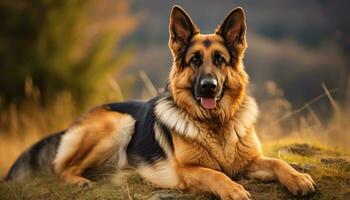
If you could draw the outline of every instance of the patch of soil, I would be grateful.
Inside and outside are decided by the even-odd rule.
[[[302,156],[308,156],[308,157],[316,155],[321,153],[322,152],[320,148],[316,147],[313,146],[309,144],[304,143],[302,144],[292,144],[285,147],[281,148],[281,150],[287,150],[288,152]]]
[[[350,159],[346,157],[323,157],[325,158],[321,158],[321,160],[320,160],[322,164],[327,165],[335,165],[341,168],[346,170],[350,170]]]

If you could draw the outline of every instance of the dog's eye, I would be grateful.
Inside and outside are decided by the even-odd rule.
[[[216,52],[214,55],[214,63],[218,66],[219,66],[226,61],[224,59],[219,53]]]
[[[197,55],[193,57],[190,59],[190,64],[192,64],[198,66],[201,64],[201,59],[199,55]]]

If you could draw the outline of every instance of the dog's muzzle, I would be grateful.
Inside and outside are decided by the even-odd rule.
[[[221,92],[218,92],[219,88],[218,86],[218,82],[216,78],[210,75],[205,75],[198,80],[196,88],[195,95],[196,100],[200,102],[201,106],[206,109],[212,109],[216,108],[217,102],[222,97]]]

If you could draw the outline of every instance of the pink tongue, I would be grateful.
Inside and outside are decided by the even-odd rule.
[[[216,106],[216,102],[215,98],[202,98],[201,96],[200,101],[201,99],[201,104],[204,108],[209,109],[214,109]]]

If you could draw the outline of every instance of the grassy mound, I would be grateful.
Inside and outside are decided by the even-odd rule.
[[[303,171],[308,173],[313,177],[317,184],[317,193],[306,197],[294,197],[282,186],[277,182],[262,182],[254,180],[249,180],[243,177],[236,177],[236,181],[243,185],[251,194],[253,199],[263,200],[284,199],[319,199],[323,200],[336,199],[350,199],[350,159],[349,155],[332,150],[308,144],[290,144],[286,145],[273,145],[266,154],[273,157],[279,157],[290,163],[299,171]],[[55,199],[134,199],[139,200],[148,199],[152,200],[167,199],[216,199],[216,197],[208,194],[197,194],[184,191],[160,189],[145,181],[135,174],[132,174],[124,179],[120,178],[117,184],[106,181],[99,182],[88,188],[83,188],[62,183],[56,177],[48,175],[43,175],[36,178],[19,182],[0,183],[0,199],[40,199],[46,200]]]

